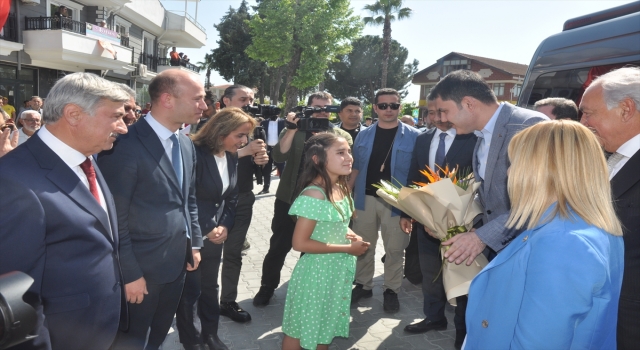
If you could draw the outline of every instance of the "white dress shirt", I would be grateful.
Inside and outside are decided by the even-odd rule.
[[[215,160],[217,164],[217,166],[222,182],[222,187],[221,194],[222,194],[226,191],[229,186],[229,174],[227,157],[226,152],[223,157],[219,157],[216,155],[214,155]]]
[[[481,178],[484,179],[486,170],[488,157],[494,128],[499,114],[505,102],[499,104],[499,106],[491,118],[487,123],[484,128],[480,131],[475,131],[474,134],[482,139],[476,155],[478,162],[478,172]]]
[[[632,156],[640,150],[640,134],[638,134],[620,146],[616,152],[624,156],[617,164],[613,167],[609,177],[610,181],[613,178]]]
[[[429,159],[429,166],[432,170],[436,170],[435,167],[435,159],[437,151],[438,145],[439,147],[440,135],[445,132],[447,135],[444,140],[445,144],[445,158],[455,138],[456,134],[456,129],[452,128],[444,132],[438,128],[436,130],[430,144]]]
[[[80,166],[87,158],[86,156],[66,144],[48,131],[45,124],[43,125],[38,132],[38,136],[45,144],[47,146],[62,159],[65,164],[75,173],[86,187],[90,189],[87,177]],[[96,183],[100,200],[100,205],[107,214],[107,217],[109,215],[106,204],[103,192],[98,181]]]
[[[278,142],[278,120],[272,121],[274,120],[269,120],[269,125],[267,139],[267,145],[270,146],[274,147]]]

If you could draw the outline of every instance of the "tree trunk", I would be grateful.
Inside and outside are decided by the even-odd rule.
[[[369,83],[370,87],[371,98],[370,99],[372,105],[371,114],[372,121],[377,118],[377,114],[374,109],[373,107],[375,99],[375,93],[376,91],[374,82],[370,81]]]
[[[318,88],[319,91],[324,91],[325,89],[325,82],[323,81],[319,83]]]
[[[381,88],[387,87],[387,83],[388,65],[390,49],[391,33],[390,19],[385,15],[385,21],[383,31],[383,58],[382,67],[381,84]]]
[[[292,85],[293,79],[300,65],[302,51],[302,47],[295,47],[293,53],[291,60],[288,65],[287,70],[287,74],[286,78],[287,84],[285,91],[286,98],[285,107],[284,109],[286,113],[296,106],[297,102],[298,88]],[[296,42],[295,33],[294,35],[294,42]]]
[[[269,70],[270,80],[269,95],[271,99],[271,103],[276,106],[279,102],[280,94],[280,87],[281,89],[283,71],[285,67],[281,66],[276,68],[270,68]]]

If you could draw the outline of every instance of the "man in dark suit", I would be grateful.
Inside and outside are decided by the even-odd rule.
[[[428,183],[428,179],[418,171],[426,169],[427,164],[431,169],[446,168],[458,168],[461,174],[471,172],[473,152],[477,138],[474,134],[457,135],[450,122],[443,122],[438,118],[434,101],[428,101],[427,108],[429,120],[436,127],[422,134],[417,137],[412,157],[407,183],[421,182]],[[432,330],[443,330],[447,328],[447,320],[443,312],[447,301],[440,271],[442,260],[440,254],[440,241],[428,235],[421,224],[416,224],[420,265],[422,276],[422,288],[424,300],[423,310],[426,317],[423,321],[406,326],[405,331],[412,333],[422,333]],[[467,296],[457,298],[457,306],[455,310],[456,342],[457,347],[461,346],[466,334],[465,316]],[[411,218],[403,212],[400,224],[404,232],[409,233],[412,227]]]
[[[452,123],[458,134],[475,133],[478,137],[473,156],[473,171],[476,180],[483,181],[479,191],[479,199],[484,209],[482,220],[483,226],[466,233],[459,234],[442,244],[451,246],[445,255],[450,262],[471,264],[487,245],[490,249],[488,256],[489,260],[509,243],[511,233],[504,228],[511,207],[507,191],[507,171],[510,164],[507,153],[508,145],[512,137],[522,129],[548,119],[545,115],[506,103],[499,103],[489,85],[476,73],[469,70],[460,70],[447,74],[431,91],[427,99],[435,101],[438,112],[442,121]]]
[[[265,120],[261,123],[261,126],[264,130],[266,136],[267,150],[269,157],[268,163],[261,168],[264,183],[263,188],[258,194],[265,194],[269,193],[270,184],[272,168],[274,163],[271,153],[278,142],[278,138],[285,125],[285,120],[276,116],[270,116],[269,119]],[[280,174],[281,174],[284,168],[284,163],[276,163],[275,164]]]
[[[118,228],[117,215],[109,189],[91,155],[111,148],[118,134],[128,133],[123,121],[125,101],[129,100],[130,91],[92,74],[75,72],[59,80],[50,91],[45,108],[44,126],[30,139],[0,159],[0,268],[0,274],[12,271],[22,271],[35,279],[24,299],[37,310],[37,325],[33,333],[37,337],[19,345],[14,349],[109,349],[116,335],[121,314],[126,320],[126,313],[118,255]]]
[[[125,289],[130,311],[130,326],[128,332],[120,332],[115,343],[115,349],[157,349],[162,344],[171,325],[182,291],[186,270],[196,270],[200,259],[199,249],[202,245],[202,237],[198,223],[195,193],[195,173],[196,157],[192,141],[177,131],[185,123],[192,124],[198,121],[207,107],[204,100],[205,93],[202,85],[188,73],[178,70],[168,70],[157,75],[148,86],[153,109],[145,117],[130,127],[127,135],[118,139],[112,151],[100,154],[98,162],[113,193],[118,215],[121,263],[125,282]]]
[[[625,246],[623,283],[619,303],[617,338],[618,350],[636,349],[640,343],[640,281],[638,277],[640,273],[640,68],[622,68],[605,74],[594,80],[584,93],[580,106],[582,113],[582,123],[593,130],[600,140],[605,151],[612,153],[607,162],[610,172],[610,178],[613,198],[615,202],[617,215],[623,226],[623,237]]]

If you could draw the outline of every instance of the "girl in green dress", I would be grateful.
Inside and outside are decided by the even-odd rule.
[[[347,183],[347,178],[351,171],[353,160],[349,146],[346,140],[331,133],[319,133],[308,140],[305,145],[305,161],[303,171],[298,182],[300,186],[299,195],[294,202],[288,214],[298,216],[292,240],[293,249],[305,253],[297,263],[290,280],[286,298],[282,329],[285,334],[282,347],[287,350],[294,349],[327,349],[335,336],[348,337],[349,327],[351,289],[355,271],[355,257],[365,253],[370,244],[364,241],[347,227],[353,212],[353,203]]]

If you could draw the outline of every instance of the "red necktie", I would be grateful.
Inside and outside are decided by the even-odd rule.
[[[91,161],[88,157],[84,162],[79,165],[85,174],[88,180],[89,186],[90,191],[100,205],[100,198],[98,193],[98,189],[96,179],[96,172]]]

